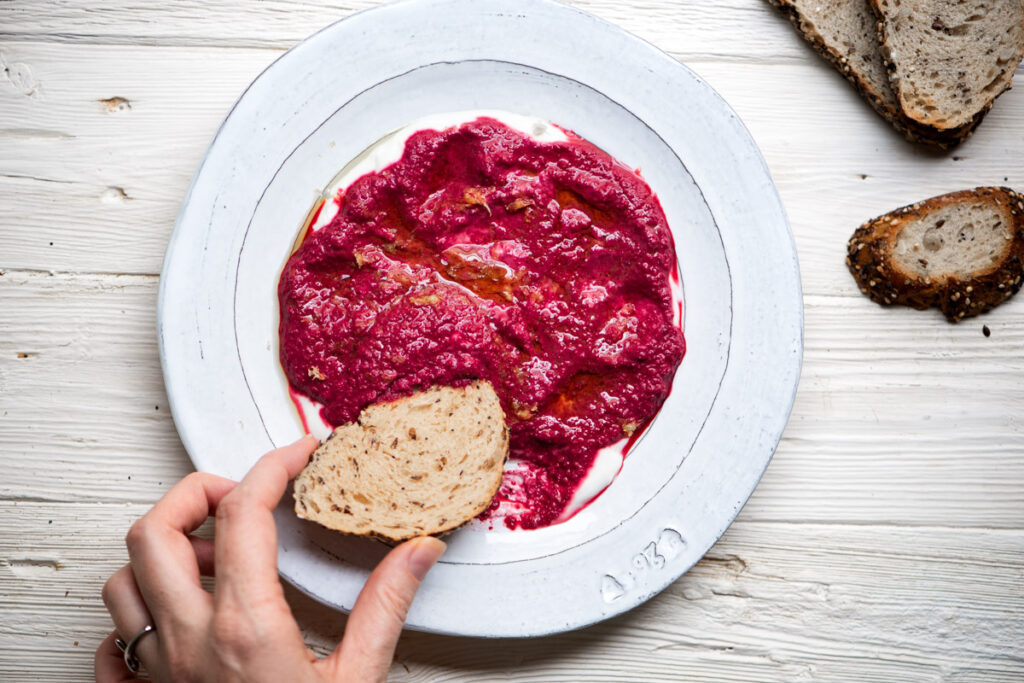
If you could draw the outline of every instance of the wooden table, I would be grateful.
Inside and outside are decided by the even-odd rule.
[[[392,673],[395,681],[584,680],[1020,682],[1024,670],[1024,296],[981,318],[950,326],[937,313],[881,308],[860,295],[843,264],[846,239],[863,220],[940,192],[986,184],[1024,187],[1024,69],[971,140],[946,155],[915,148],[894,134],[763,0],[580,0],[572,3],[617,23],[686,62],[731,103],[761,146],[789,213],[801,261],[807,322],[804,370],[792,419],[763,481],[734,525],[701,563],[657,598],[629,614],[581,631],[529,641],[485,641],[409,633],[403,637]],[[376,3],[366,0],[186,0],[148,3],[123,0],[7,0],[0,3],[0,564],[0,681],[91,680],[93,648],[112,626],[99,597],[104,579],[125,561],[124,530],[192,466],[176,435],[164,394],[155,333],[155,305],[161,261],[179,204],[213,133],[243,88],[282,51],[329,22]],[[323,653],[339,638],[345,618],[290,590],[289,597],[310,644]]]

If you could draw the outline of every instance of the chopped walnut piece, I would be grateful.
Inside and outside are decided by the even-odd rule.
[[[510,212],[516,212],[531,206],[535,203],[531,199],[519,197],[506,205],[506,210]]]
[[[526,420],[532,417],[537,411],[539,407],[535,404],[527,405],[513,399],[513,411],[518,418],[522,420]]]
[[[476,187],[469,187],[464,190],[462,201],[468,206],[472,206],[476,205],[481,206],[487,211],[488,215],[492,215],[492,212],[486,200],[486,196],[484,188]]]
[[[435,305],[440,302],[440,297],[436,294],[425,294],[427,295],[411,296],[409,300],[412,304],[419,306],[426,305]]]

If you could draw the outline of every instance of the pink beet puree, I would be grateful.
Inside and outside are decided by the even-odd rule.
[[[509,528],[537,528],[557,520],[600,449],[632,435],[655,414],[666,397],[686,346],[682,333],[674,324],[669,280],[675,258],[672,238],[657,197],[639,176],[588,142],[571,134],[567,142],[539,142],[491,118],[482,117],[455,128],[417,131],[407,142],[402,159],[382,170],[360,177],[338,197],[340,211],[329,225],[308,234],[286,264],[279,283],[281,360],[292,388],[323,404],[322,416],[333,426],[353,420],[368,404],[409,394],[416,389],[483,378],[492,382],[502,402],[511,432],[511,456],[529,464],[527,473],[509,474],[488,514],[493,514],[504,500],[517,504],[503,519]]]

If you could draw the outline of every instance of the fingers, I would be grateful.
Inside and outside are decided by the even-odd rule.
[[[129,671],[124,662],[123,653],[115,644],[115,640],[118,636],[118,632],[113,632],[104,639],[97,649],[94,658],[94,672],[96,683],[123,683],[129,681],[139,683],[137,675]]]
[[[146,603],[159,621],[169,621],[172,614],[193,613],[208,607],[210,599],[199,583],[200,571],[197,554],[187,535],[201,524],[236,484],[227,479],[206,473],[193,473],[174,486],[150,511],[132,526],[125,538],[133,570]]]
[[[347,679],[362,681],[385,681],[408,610],[423,578],[444,552],[446,545],[434,537],[421,537],[407,542],[393,549],[372,573],[360,594],[349,618],[341,646],[325,660],[324,665],[330,668],[337,679],[342,672]]]
[[[158,501],[148,514],[184,534],[190,533],[200,526],[215,511],[218,502],[236,486],[236,482],[229,479],[208,473],[194,472],[183,479]]]
[[[236,595],[247,594],[249,599],[269,596],[283,598],[277,572],[277,535],[272,512],[279,502],[289,482],[305,465],[318,442],[315,438],[308,436],[291,445],[272,451],[261,458],[231,493],[224,497],[217,509],[215,545],[215,561],[218,575],[217,600],[229,592]]]
[[[211,575],[223,565],[227,570],[219,586],[235,577],[235,583],[248,586],[250,575],[258,584],[276,588],[278,597],[273,603],[289,619],[291,615],[283,596],[276,574],[276,533],[272,513],[288,483],[304,466],[318,441],[310,437],[264,456],[240,484],[210,474],[194,473],[177,484],[146,515],[132,526],[125,539],[132,563],[115,573],[103,588],[103,599],[123,640],[129,640],[149,623],[161,630],[140,640],[135,654],[145,663],[161,667],[165,655],[186,645],[196,626],[213,617],[213,598],[201,588],[200,575]],[[97,680],[105,683],[133,680],[111,635],[98,647],[94,661]],[[218,514],[216,542],[190,536],[213,512]],[[296,624],[290,619],[291,630],[285,629],[295,642],[303,660],[307,655]],[[257,595],[251,603],[244,591],[235,606],[241,606],[243,616],[252,606],[267,602]]]
[[[103,587],[102,598],[115,624],[116,634],[122,634],[122,640],[128,640],[148,624],[156,625],[146,605],[130,565],[126,565],[112,575]],[[214,576],[214,545],[212,541],[189,536],[200,572],[204,576]],[[157,636],[151,635],[140,641],[137,652],[141,660],[152,662],[158,655]],[[115,663],[120,662],[120,669],[101,659],[97,650],[96,666],[106,665],[106,675],[111,675],[123,669],[123,654],[117,649]],[[114,639],[109,639],[112,645]]]
[[[302,469],[318,442],[311,436],[286,447],[270,452],[258,461],[242,481],[220,503],[217,510],[214,553],[217,576],[212,635],[220,656],[228,661],[243,662],[250,670],[262,672],[261,680],[306,680],[298,672],[309,666],[308,651],[284,595],[277,572],[277,536],[273,513],[290,480]]]
[[[155,625],[137,584],[131,567],[126,565],[113,574],[102,589],[102,599],[114,622],[116,633],[120,635],[121,639],[127,642],[147,625]],[[151,666],[156,662],[158,655],[158,642],[159,634],[150,634],[139,641],[135,652],[141,661]],[[127,670],[121,657],[121,668]]]
[[[198,570],[201,576],[211,577],[215,576],[215,545],[213,541],[207,539],[190,536],[188,538],[195,554]]]

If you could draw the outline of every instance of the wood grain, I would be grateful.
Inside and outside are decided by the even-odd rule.
[[[700,564],[657,598],[620,618],[580,631],[529,641],[487,641],[406,633],[390,676],[394,681],[583,680],[1018,682],[1024,677],[1024,354],[1024,298],[1019,297],[982,318],[951,326],[937,313],[880,308],[859,295],[843,264],[846,238],[864,220],[937,193],[986,183],[1024,187],[1024,87],[1003,95],[973,138],[951,153],[936,153],[906,144],[763,0],[709,2],[580,0],[569,3],[613,21],[684,61],[729,101],[761,147],[789,214],[801,262],[806,315],[804,371],[789,427],[761,484],[735,524]],[[245,86],[288,47],[337,18],[377,4],[371,0],[213,0],[166,3],[8,0],[0,5],[0,481],[0,681],[90,681],[92,650],[111,625],[98,595],[104,579],[125,561],[123,532],[190,467],[168,411],[156,343],[155,303],[162,258],[182,197],[217,127]],[[288,594],[308,643],[323,655],[342,634],[345,618],[290,589]]]
[[[189,45],[229,47],[287,48],[327,25],[353,13],[380,4],[375,0],[336,1],[270,0],[246,4],[243,12],[234,0],[178,0],[172,3],[136,3],[129,0],[111,0],[100,5],[84,0],[39,3],[32,0],[13,0],[7,11],[7,20],[0,27],[0,36],[14,36],[56,42],[144,45]],[[656,1],[624,3],[613,0],[572,0],[566,3],[619,25],[667,51],[690,57],[709,57],[732,60],[803,58],[805,49],[796,35],[780,41],[774,31],[785,27],[785,20],[761,0],[717,0],[713,3]]]
[[[21,63],[31,75],[33,95],[18,94],[0,81],[0,237],[0,267],[41,271],[156,274],[184,193],[221,121],[244,88],[278,53],[271,50],[88,45],[6,41],[0,48],[8,63]],[[868,108],[832,69],[811,56],[805,61],[784,64],[689,62],[738,112],[762,150],[789,213],[801,259],[805,292],[860,297],[849,278],[835,276],[845,254],[845,241],[860,223],[893,208],[948,191],[987,183],[1024,187],[1024,88],[1006,93],[974,136],[951,154],[939,154],[910,145]]]
[[[404,634],[392,672],[393,681],[473,681],[515,678],[524,681],[636,680],[687,681],[1019,681],[1024,665],[1014,648],[1024,635],[1024,595],[1018,590],[1024,571],[1024,538],[1017,532],[967,529],[872,527],[750,522],[743,516],[697,567],[652,601],[624,616],[577,632],[526,641],[455,638],[415,633]],[[89,680],[92,650],[112,627],[98,595],[105,578],[126,561],[124,531],[147,507],[129,504],[1,502],[0,511],[6,522],[0,533],[0,680],[27,680],[25,662],[32,661],[32,681]],[[332,649],[343,631],[345,618],[290,589],[288,595],[308,643],[322,655]]]
[[[977,322],[950,326],[935,313],[880,308],[863,298],[806,297],[805,370],[794,411],[778,453],[747,508],[748,519],[1024,528],[1024,438],[1019,409],[1024,401],[1024,298],[985,317],[993,336],[985,339]],[[155,337],[156,277],[7,273],[0,282],[0,372],[0,450],[7,460],[0,484],[0,497],[53,501],[151,502],[191,468],[174,430],[164,394]]]

